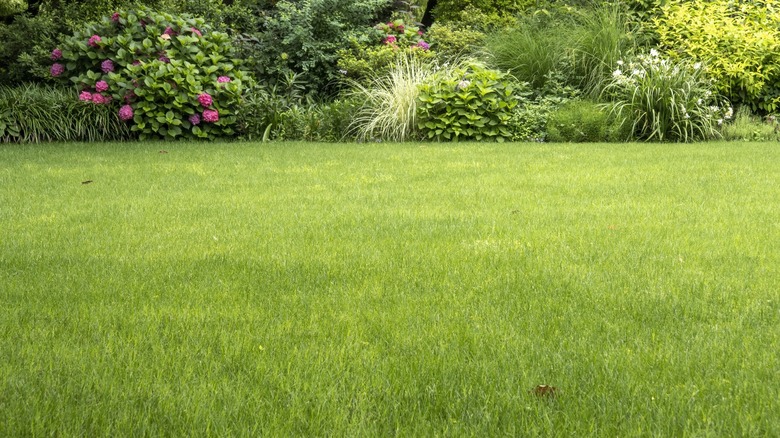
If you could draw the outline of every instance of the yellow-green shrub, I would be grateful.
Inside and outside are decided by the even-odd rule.
[[[715,79],[717,90],[735,103],[743,103],[763,112],[772,112],[780,108],[780,31],[780,0],[760,0],[738,3],[728,0],[675,0],[663,7],[663,13],[654,22],[661,46],[672,58],[688,58],[705,63],[709,76]]]

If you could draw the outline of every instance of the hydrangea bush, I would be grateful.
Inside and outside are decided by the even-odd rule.
[[[115,104],[118,108],[118,117],[130,124],[133,131],[138,133],[141,138],[212,138],[234,134],[235,113],[249,78],[239,67],[227,34],[213,31],[204,23],[203,19],[155,12],[145,7],[133,10],[120,11],[75,33],[50,55],[54,63],[51,68],[52,76],[69,80],[77,86],[78,99],[95,104]]]
[[[701,64],[682,61],[671,61],[654,49],[648,54],[640,55],[630,62],[620,61],[602,95],[609,102],[603,106],[611,115],[631,126],[630,132],[637,138],[642,140],[679,141],[685,142],[715,138],[719,137],[719,127],[733,115],[733,110],[714,92],[715,84],[706,74],[706,70]]]

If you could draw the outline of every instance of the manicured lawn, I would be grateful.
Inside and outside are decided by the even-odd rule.
[[[509,436],[780,436],[780,144],[711,143],[690,145],[388,144],[136,144],[0,145],[0,436],[80,435],[421,436],[444,435]],[[557,387],[552,396],[537,396],[533,390],[540,383]]]

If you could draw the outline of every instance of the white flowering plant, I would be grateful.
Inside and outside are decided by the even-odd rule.
[[[733,116],[733,111],[726,101],[713,91],[715,86],[700,63],[670,60],[653,48],[648,54],[642,54],[627,62],[619,61],[608,84],[602,93],[603,107],[623,123],[631,124],[630,131],[635,138],[645,140],[689,142],[720,137],[720,126]]]

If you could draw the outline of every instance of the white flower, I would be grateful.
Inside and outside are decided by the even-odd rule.
[[[643,76],[642,71],[637,69],[633,69],[631,73],[633,77],[634,76]]]
[[[701,64],[700,62],[695,62],[697,63],[694,63],[693,67],[696,71],[697,70],[701,68]]]
[[[340,69],[339,72],[340,73],[343,75],[346,75],[348,72],[346,70]]]
[[[624,63],[622,60],[618,60],[617,63],[618,66],[622,66]]]
[[[651,49],[650,52],[650,56],[655,57],[656,57],[660,54],[659,53],[656,49]]]
[[[459,90],[463,89],[469,86],[470,85],[470,81],[468,80],[462,80],[457,84],[456,89]]]
[[[612,73],[613,77],[618,77],[622,76],[622,71],[619,69],[617,69]]]
[[[703,100],[702,99],[698,99],[697,101],[697,105],[701,105],[703,104]]]
[[[723,119],[718,119],[717,122],[718,126],[721,126],[723,123]]]
[[[733,109],[730,105],[728,108],[728,109],[724,115],[724,117],[726,120],[730,119],[733,115]]]

